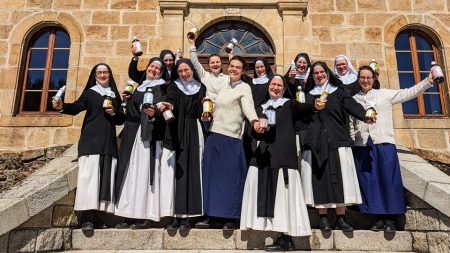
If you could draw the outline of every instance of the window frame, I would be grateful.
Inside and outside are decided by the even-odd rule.
[[[420,76],[420,71],[418,55],[419,50],[417,50],[416,40],[415,38],[417,34],[425,38],[429,42],[432,47],[433,55],[435,62],[442,67],[441,60],[440,50],[435,40],[430,37],[427,33],[423,31],[418,29],[411,28],[402,31],[397,34],[396,40],[400,34],[406,32],[408,33],[408,39],[410,50],[414,79],[416,85],[422,80]],[[426,114],[425,108],[424,93],[419,94],[417,97],[417,101],[419,112],[419,114],[405,114],[402,109],[403,116],[405,119],[428,118],[444,118],[448,117],[446,93],[445,88],[443,84],[438,85],[439,96],[442,112],[441,114]],[[394,46],[396,54],[406,50],[397,50]],[[445,80],[447,81],[447,77]]]
[[[21,71],[22,75],[22,79],[20,82],[21,85],[20,90],[19,102],[16,114],[22,116],[37,116],[41,115],[50,116],[60,116],[61,114],[57,111],[47,111],[47,104],[50,82],[52,68],[53,56],[55,51],[56,33],[58,31],[64,32],[70,39],[69,33],[64,29],[58,26],[50,26],[39,30],[31,37],[27,44],[25,55],[26,59]],[[32,47],[31,43],[33,43],[41,36],[46,32],[50,32],[46,52],[47,50],[46,63],[45,61],[43,84],[42,84],[40,104],[39,105],[39,111],[23,111],[24,101],[28,78],[28,74],[31,56]],[[68,63],[70,59],[70,47],[72,43],[70,40],[70,44],[68,48],[63,48],[69,50],[69,56],[67,59]],[[69,65],[67,69],[67,74],[68,74]],[[67,81],[67,76],[66,77],[66,83]]]

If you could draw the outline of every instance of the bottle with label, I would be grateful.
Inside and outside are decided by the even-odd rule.
[[[193,40],[195,40],[197,36],[198,33],[198,29],[194,27],[187,33],[187,38]]]
[[[54,97],[55,100],[59,102],[63,97],[65,93],[66,86],[65,85],[59,89]]]
[[[228,54],[232,52],[235,46],[238,42],[235,38],[232,38],[230,42],[225,49],[225,50]]]
[[[128,82],[127,80],[127,83],[124,89],[124,94],[128,95],[132,95],[134,90],[134,81],[129,80]]]
[[[175,117],[172,110],[171,109],[167,109],[162,113],[164,118],[167,123],[168,123],[172,122],[175,118]]]
[[[327,96],[328,98],[329,92],[327,90],[323,90],[320,96],[320,98],[319,98],[322,103],[326,102],[327,100]]]
[[[365,117],[366,122],[368,119],[374,119],[376,115],[376,111],[374,107],[372,106],[373,107],[370,107],[366,110]]]
[[[296,95],[296,101],[298,101],[300,103],[304,103],[306,102],[306,98],[305,93],[302,89],[302,86],[300,85],[298,85]]]
[[[213,116],[213,103],[211,99],[207,96],[205,96],[202,101],[203,112],[202,113],[201,119],[204,121],[211,121],[211,120]]]
[[[439,84],[444,82],[444,77],[442,69],[435,61],[432,61],[431,64],[431,71],[432,77],[434,81],[434,83]]]
[[[139,39],[135,36],[134,35],[132,42],[132,43],[134,46],[135,50],[135,54],[136,56],[140,56],[143,55],[143,52],[141,43]]]
[[[371,63],[370,61],[369,66],[371,67],[374,72],[378,72],[379,68],[378,63],[374,60],[376,59],[371,59]]]
[[[275,126],[276,122],[276,112],[274,107],[270,106],[266,109],[265,114],[267,116],[268,120],[268,125],[269,127],[274,126]]]
[[[259,119],[259,123],[261,128],[266,129],[270,128],[269,127],[268,122],[268,118],[266,114],[262,114],[260,118]]]
[[[293,60],[290,67],[290,70],[296,70],[297,66],[296,68],[296,64]]]
[[[109,92],[106,92],[102,107],[104,108],[102,109],[107,109],[111,107],[113,107],[113,103],[112,98],[113,94],[110,94],[114,92],[110,91],[107,91]]]
[[[154,101],[154,95],[152,90],[149,86],[145,91],[143,99],[142,108],[147,108],[153,105]]]

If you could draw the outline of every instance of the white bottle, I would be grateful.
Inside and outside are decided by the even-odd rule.
[[[61,100],[65,93],[66,86],[65,85],[59,89],[54,97],[55,100],[59,102]]]
[[[298,89],[296,93],[296,100],[300,103],[305,103],[306,101],[306,99],[304,91],[303,91],[301,86],[299,85],[297,89]]]
[[[435,61],[432,61],[431,64],[431,71],[432,77],[435,83],[438,84],[444,82],[444,77],[442,69]]]

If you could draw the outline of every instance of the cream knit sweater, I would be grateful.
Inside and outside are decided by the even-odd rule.
[[[350,116],[350,135],[354,141],[354,146],[366,146],[369,134],[374,144],[388,143],[395,144],[392,110],[392,105],[399,103],[402,103],[414,98],[422,92],[434,85],[430,84],[426,79],[415,85],[409,88],[396,90],[384,89],[377,90],[373,89],[366,94],[361,91],[358,94],[354,95],[354,99],[366,109],[368,109],[372,103],[376,105],[374,107],[377,113],[377,121],[375,124],[369,125]]]
[[[225,85],[216,98],[214,106],[213,121],[212,120],[211,132],[219,133],[234,138],[240,139],[241,135],[244,117],[247,118],[250,122],[258,119],[255,110],[250,86],[246,83],[241,81],[237,81],[233,83]]]

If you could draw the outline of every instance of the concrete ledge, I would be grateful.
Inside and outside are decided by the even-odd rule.
[[[411,232],[397,232],[394,234],[387,234],[382,232],[362,231],[357,231],[351,234],[344,233],[341,231],[333,231],[335,247],[340,250],[352,250],[375,251],[394,251],[398,252],[411,251],[413,250],[412,244],[413,240],[412,237]]]
[[[76,179],[78,168],[76,160],[77,156],[77,146],[75,145],[64,152],[60,157],[56,158],[47,164],[37,172],[31,175],[18,185],[0,194],[0,235],[5,234],[23,223],[35,215],[49,207],[55,202],[65,196],[76,187]]]
[[[417,156],[407,149],[403,147],[398,147],[398,154],[400,162],[402,176],[404,187],[412,193],[422,199],[435,208],[449,217],[450,217],[450,177],[424,160]]]

